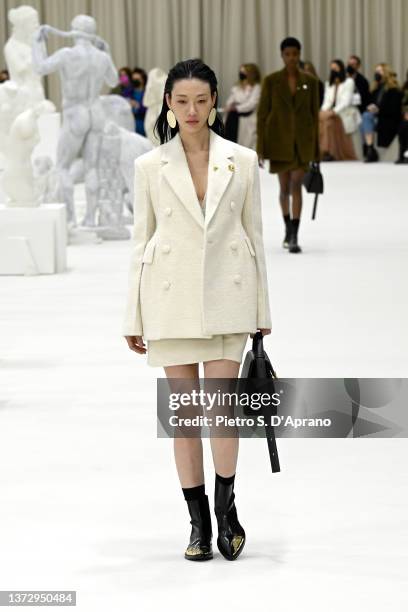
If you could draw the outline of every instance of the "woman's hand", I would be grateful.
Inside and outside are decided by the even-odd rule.
[[[369,104],[367,107],[367,110],[372,113],[374,114],[378,113],[378,109],[377,105],[373,104]]]
[[[271,328],[259,328],[258,331],[260,331],[262,334],[262,336],[266,335],[271,334]],[[253,338],[255,334],[250,334],[250,338]]]
[[[125,336],[128,346],[130,349],[140,354],[144,354],[148,351],[145,347],[145,343],[143,341],[143,337],[141,336]]]
[[[258,156],[258,164],[260,168],[264,168],[264,159],[262,157]]]

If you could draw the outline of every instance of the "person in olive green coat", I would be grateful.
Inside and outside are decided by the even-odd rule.
[[[320,159],[318,130],[319,120],[319,82],[317,78],[299,69],[301,44],[297,39],[291,37],[281,41],[281,55],[285,65],[283,69],[266,76],[263,81],[261,96],[257,112],[257,149],[260,165],[263,166],[263,161],[268,158],[270,172],[278,173],[280,184],[280,202],[286,228],[283,246],[293,253],[301,252],[297,240],[302,204],[302,181],[311,161]],[[292,220],[290,216],[290,194],[292,198]]]

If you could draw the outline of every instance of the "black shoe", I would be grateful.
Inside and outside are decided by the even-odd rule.
[[[290,235],[291,229],[291,221],[290,219],[287,221],[285,221],[286,230],[285,231],[285,236],[282,244],[283,248],[289,248]]]
[[[368,146],[364,141],[363,146],[363,158],[365,159],[367,155],[368,147]]]
[[[222,555],[228,560],[235,560],[241,553],[244,547],[246,536],[245,532],[238,520],[235,502],[234,483],[227,485],[216,479],[215,484],[215,496],[214,507],[218,525],[218,531],[217,546]]]
[[[189,560],[197,561],[201,561],[213,558],[212,543],[212,533],[211,516],[209,507],[208,496],[192,500],[186,500],[191,518],[190,522],[192,526],[189,544],[185,552],[184,557]]]
[[[408,164],[408,158],[402,157],[403,158],[399,158],[393,163],[398,164]]]
[[[378,162],[379,158],[378,153],[374,146],[373,145],[369,145],[367,149],[367,154],[365,160],[365,162]]]
[[[291,223],[291,230],[289,244],[289,252],[292,253],[297,253],[301,252],[301,248],[298,244],[298,236],[297,238],[299,222],[297,223],[293,221],[299,221],[297,220],[292,220]]]
[[[332,155],[328,153],[324,153],[324,154],[322,158],[323,163],[324,162],[335,161],[335,159]]]

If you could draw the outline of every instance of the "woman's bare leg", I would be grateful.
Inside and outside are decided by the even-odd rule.
[[[234,434],[236,437],[229,438],[223,437],[215,437],[211,436],[210,440],[215,472],[221,476],[227,477],[235,474],[237,463],[239,444],[239,437],[235,427]],[[205,379],[216,378],[237,378],[241,364],[233,360],[223,359],[204,362],[204,375]]]
[[[182,488],[188,488],[198,486],[204,483],[203,454],[203,449],[201,435],[196,437],[178,437],[174,436],[174,453],[176,466],[180,482]],[[175,366],[168,366],[164,368],[167,378],[172,379],[191,379],[191,384],[188,389],[193,389],[200,390],[199,379],[199,368],[198,363]],[[177,380],[170,382],[171,392],[175,392],[177,385]],[[187,392],[186,383],[182,382],[182,391]]]
[[[280,186],[280,191],[279,198],[282,212],[283,216],[289,215],[290,213],[290,171],[286,171],[284,172],[278,173],[278,175]]]
[[[292,219],[300,219],[302,207],[302,183],[305,172],[300,168],[292,171],[291,172],[290,186],[292,198]]]

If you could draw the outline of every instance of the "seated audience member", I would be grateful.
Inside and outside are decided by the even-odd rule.
[[[112,89],[110,93],[120,95],[126,98],[132,98],[133,94],[132,75],[131,71],[129,67],[123,67],[118,70],[119,78],[119,83],[116,87]]]
[[[374,145],[374,135],[377,131],[377,145],[381,147],[388,147],[397,135],[401,120],[401,112],[402,92],[399,86],[395,74],[388,64],[381,63],[376,66],[374,76],[374,81],[371,88],[370,102],[366,110],[363,114],[363,119],[360,129],[366,145],[366,149],[365,162],[374,162],[378,161],[378,153]]]
[[[0,83],[2,83],[8,80],[9,80],[9,73],[7,69],[5,69],[0,71]]]
[[[240,65],[238,77],[238,81],[231,89],[230,94],[226,102],[224,110],[226,114],[225,125],[225,138],[252,149],[256,150],[257,128],[257,109],[261,93],[261,87],[260,83],[261,79],[259,68],[256,64],[249,63]]]
[[[133,97],[131,101],[131,105],[135,120],[135,131],[141,135],[146,137],[144,126],[144,120],[147,109],[143,104],[143,99],[147,81],[147,73],[141,68],[135,67],[132,72]]]
[[[359,120],[359,113],[357,108],[353,106],[354,82],[352,78],[346,78],[345,67],[343,61],[339,59],[331,61],[329,81],[325,85],[324,99],[319,115],[319,128],[320,150],[323,161],[342,160],[353,160],[357,159],[350,134],[357,129]]]
[[[349,77],[353,78],[355,85],[355,89],[358,93],[360,97],[358,105],[357,105],[361,114],[365,111],[370,99],[369,83],[367,79],[362,75],[360,71],[361,65],[361,59],[356,55],[350,55],[347,66],[346,71]]]
[[[301,69],[303,69],[306,73],[310,74],[316,78],[318,80],[319,84],[319,106],[321,107],[324,97],[324,84],[320,79],[317,74],[316,70],[312,62],[311,62],[307,60],[303,62],[302,63]]]
[[[408,164],[408,69],[406,75],[406,79],[402,89],[402,117],[400,125],[398,132],[399,144],[399,156],[395,163],[402,164],[400,163]]]

